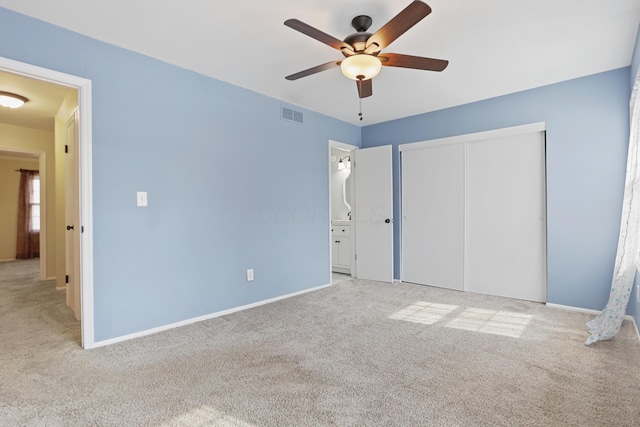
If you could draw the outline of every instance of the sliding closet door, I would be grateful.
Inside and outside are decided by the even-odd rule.
[[[467,143],[466,148],[465,290],[468,291],[542,302],[546,301],[546,252],[544,148],[544,132],[535,132],[519,135]]]
[[[435,286],[459,290],[463,290],[464,196],[464,144],[456,143],[402,152],[402,281]]]

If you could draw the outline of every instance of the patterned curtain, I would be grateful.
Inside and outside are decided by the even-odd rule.
[[[39,223],[35,230],[32,221],[32,209],[33,185],[34,179],[39,177],[38,171],[21,169],[20,187],[19,191],[18,212],[17,242],[16,249],[16,259],[27,259],[39,257]]]
[[[609,300],[602,312],[586,324],[591,335],[584,344],[589,345],[597,341],[609,340],[615,337],[619,331],[626,312],[626,308],[630,297],[637,269],[639,264],[640,234],[640,169],[639,165],[640,133],[640,102],[638,98],[640,87],[640,73],[637,74],[630,101],[630,135],[628,151],[627,166],[619,240]]]

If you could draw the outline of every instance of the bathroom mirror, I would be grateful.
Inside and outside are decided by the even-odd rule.
[[[343,221],[352,219],[350,217],[352,208],[351,203],[352,199],[351,194],[351,164],[349,151],[336,148],[333,148],[331,152],[331,211],[331,219]]]
[[[342,188],[343,196],[343,201],[345,205],[346,205],[350,212],[352,211],[351,204],[351,173],[350,168],[348,174],[346,177],[343,182],[343,190]]]

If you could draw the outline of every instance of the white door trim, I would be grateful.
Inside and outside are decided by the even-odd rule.
[[[499,129],[449,137],[422,141],[411,143],[402,144],[398,146],[399,152],[414,150],[431,147],[453,143],[470,142],[483,140],[510,136],[536,132],[546,131],[546,122],[538,122],[536,123]]]
[[[92,120],[91,81],[87,79],[36,66],[6,58],[0,56],[0,71],[3,71],[74,88],[78,90],[78,107],[80,118],[78,133],[78,154],[80,173],[80,211],[81,225],[84,229],[80,236],[81,243],[80,256],[81,280],[81,304],[82,316],[81,329],[82,347],[86,349],[95,347],[94,332],[93,252],[92,177]]]

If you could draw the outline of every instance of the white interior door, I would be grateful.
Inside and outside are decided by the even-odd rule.
[[[544,151],[544,132],[536,132],[469,143],[466,146],[466,189],[465,262],[465,290],[475,292],[542,302],[546,301],[546,249]]]
[[[463,290],[464,251],[464,143],[454,143],[401,152],[402,168],[402,281],[441,287],[459,290]]]
[[[66,288],[66,303],[72,310],[76,319],[81,320],[80,274],[80,267],[79,256],[80,252],[79,241],[80,226],[79,219],[79,180],[77,151],[78,143],[78,114],[77,109],[66,124],[66,148],[65,193],[65,215],[66,219],[65,244],[65,260],[67,281]]]
[[[355,182],[355,204],[354,208],[355,222],[356,277],[362,279],[389,282],[393,282],[393,204],[392,147],[388,145],[379,147],[356,150],[353,153],[355,162],[352,166]]]

